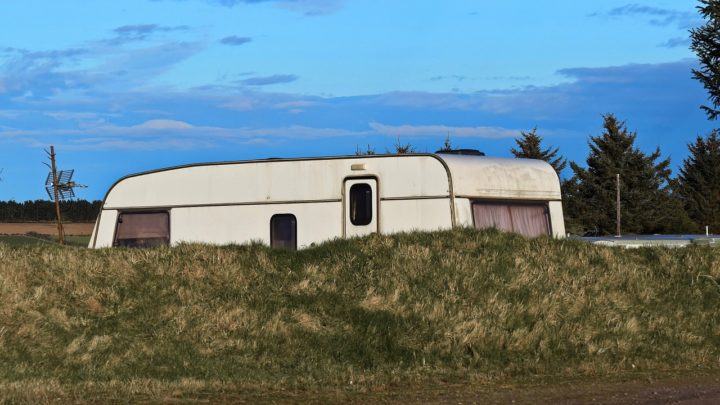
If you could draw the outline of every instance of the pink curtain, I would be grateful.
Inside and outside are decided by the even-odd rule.
[[[547,209],[544,205],[514,205],[510,207],[512,214],[513,224],[515,232],[528,237],[535,237],[543,235],[549,235],[550,231]]]
[[[473,215],[476,229],[491,228],[496,228],[502,231],[509,232],[514,232],[529,237],[534,237],[550,234],[549,218],[547,206],[541,203],[522,203],[500,202],[475,202],[473,205]]]
[[[510,209],[507,205],[490,203],[473,203],[473,211],[475,226],[477,229],[492,228],[496,228],[503,231],[509,232],[513,232],[513,223]]]

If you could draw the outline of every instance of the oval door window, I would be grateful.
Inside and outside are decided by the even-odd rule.
[[[363,183],[359,183],[351,186],[350,191],[350,219],[352,224],[358,226],[364,226],[370,224],[373,218],[373,201],[372,188],[369,184]]]

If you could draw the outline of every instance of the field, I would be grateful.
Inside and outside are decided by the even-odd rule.
[[[720,397],[718,378],[720,370],[720,249],[698,246],[681,249],[614,249],[565,240],[529,239],[490,231],[458,230],[334,241],[297,253],[274,251],[259,245],[219,247],[193,245],[147,250],[91,250],[53,245],[12,247],[0,242],[0,397],[9,402],[252,401],[429,401],[480,402],[591,401],[596,392],[603,392],[600,403],[623,403],[623,392],[650,388],[649,394],[679,384],[676,392],[686,396],[704,392],[712,400]],[[598,380],[616,386],[615,391],[594,387]],[[688,383],[701,385],[687,393]],[[522,395],[512,390],[524,386]]]
[[[0,242],[10,246],[26,246],[45,245],[57,243],[57,227],[55,223],[0,223]],[[94,224],[90,223],[70,223],[64,224],[65,238],[65,242],[67,245],[84,247],[88,245]]]
[[[0,235],[24,235],[30,233],[45,235],[57,235],[57,225],[54,223],[0,223]],[[63,224],[65,235],[90,235],[93,229],[94,223],[68,223]]]

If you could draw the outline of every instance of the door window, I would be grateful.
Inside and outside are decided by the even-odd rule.
[[[353,184],[350,189],[350,219],[352,224],[358,226],[364,226],[370,224],[373,218],[373,198],[372,187],[366,183],[360,183],[356,184]]]

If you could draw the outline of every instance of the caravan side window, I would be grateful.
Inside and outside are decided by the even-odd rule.
[[[365,183],[359,183],[351,186],[350,191],[350,219],[352,224],[358,226],[362,226],[370,224],[372,221],[373,215],[372,204],[373,200],[372,189],[370,185]]]
[[[152,247],[164,245],[168,245],[170,241],[170,231],[169,214],[166,210],[161,212],[131,212],[121,213],[118,217],[114,246],[127,247]]]
[[[477,229],[490,228],[496,228],[502,231],[513,232],[529,237],[534,237],[551,234],[550,229],[549,211],[547,203],[531,202],[506,202],[484,201],[474,201],[472,205],[473,210],[474,224]]]
[[[278,214],[271,217],[270,230],[271,247],[276,248],[290,250],[297,250],[297,221],[295,216],[291,214]]]

